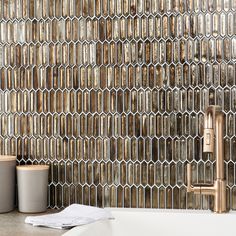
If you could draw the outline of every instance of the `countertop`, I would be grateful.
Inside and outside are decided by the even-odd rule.
[[[32,225],[24,223],[25,217],[31,215],[41,215],[39,214],[29,214],[19,213],[17,210],[7,213],[0,214],[0,236],[35,236],[60,236],[66,232],[66,230],[61,230],[53,229],[42,227],[33,227]],[[49,213],[54,213],[59,212],[54,210],[49,210],[45,213],[51,214]]]

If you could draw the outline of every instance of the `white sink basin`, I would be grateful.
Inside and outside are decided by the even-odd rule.
[[[222,214],[215,214],[210,211],[194,210],[167,210],[145,209],[125,209],[109,208],[116,220],[102,221],[83,226],[75,227],[63,235],[66,236],[186,236],[212,236],[210,235],[219,236],[236,236],[236,212],[232,211],[230,213]]]

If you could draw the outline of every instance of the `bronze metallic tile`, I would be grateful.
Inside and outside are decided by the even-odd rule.
[[[117,207],[117,200],[116,187],[115,186],[111,186],[110,191],[110,206],[115,207]]]
[[[87,185],[83,187],[83,204],[88,205],[89,205],[89,198],[90,200],[89,192],[89,188]]]
[[[124,207],[123,202],[124,191],[122,187],[122,186],[119,185],[117,188],[117,207]]]
[[[0,145],[2,154],[17,154],[19,163],[43,163],[48,161],[51,166],[49,193],[49,206],[54,208],[63,207],[74,202],[99,206],[181,208],[209,209],[212,201],[206,197],[194,196],[186,193],[186,161],[192,162],[193,174],[193,182],[204,182],[211,183],[214,176],[214,159],[212,155],[202,154],[203,112],[207,106],[217,104],[222,106],[226,120],[224,145],[228,206],[235,210],[234,172],[235,154],[235,122],[236,100],[234,59],[236,58],[234,21],[235,3],[227,0],[219,1],[156,1],[124,0],[120,1],[67,0],[63,1],[41,0],[3,1],[0,7],[0,16],[2,20],[0,24],[0,66],[0,87],[1,91],[0,108]]]
[[[95,206],[96,206],[96,187],[92,185],[90,188],[90,205]]]
[[[76,191],[75,189],[76,193],[76,196],[75,194],[76,198],[75,202],[79,204],[82,204],[83,200],[82,194],[83,192],[82,191],[82,187],[83,186],[80,185],[76,186]]]

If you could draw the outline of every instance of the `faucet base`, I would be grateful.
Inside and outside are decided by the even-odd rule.
[[[212,210],[216,213],[223,213],[227,212],[226,201],[226,181],[224,180],[217,179],[214,184],[215,191],[214,198],[214,210]]]

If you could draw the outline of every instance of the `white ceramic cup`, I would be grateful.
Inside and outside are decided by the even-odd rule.
[[[47,207],[47,194],[48,180],[48,176],[49,166],[45,165],[20,165],[22,166],[17,166],[17,174],[18,196],[18,209],[20,212],[29,213],[33,213],[42,212],[46,211]]]
[[[0,155],[0,213],[3,213],[11,211],[14,209],[15,201],[15,174],[16,160],[16,156]]]

